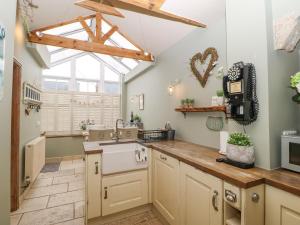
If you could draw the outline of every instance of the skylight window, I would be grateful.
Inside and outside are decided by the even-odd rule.
[[[103,33],[107,33],[112,27],[106,22],[103,20],[102,21],[102,31]]]
[[[118,32],[116,32],[111,36],[111,40],[112,40],[119,46],[123,48],[134,50],[138,50],[136,51],[140,50],[136,47],[124,37]]]
[[[53,52],[57,50],[61,49],[61,47],[59,47],[47,45],[47,48],[49,52]]]
[[[105,67],[105,73],[104,80],[106,81],[115,82],[119,82],[120,78],[120,75],[117,74],[113,71],[107,67]]]
[[[120,61],[123,63],[128,67],[131,69],[133,69],[139,64],[138,61],[137,61],[133,59],[128,58],[124,58]]]
[[[70,61],[54,66],[49,69],[47,69],[43,70],[43,75],[59,77],[71,77],[71,62]]]
[[[111,56],[107,55],[101,54],[96,53],[96,56],[103,60],[106,63],[117,70],[119,73],[123,74],[127,74],[129,71],[129,69],[128,69],[124,66]]]
[[[80,23],[78,22],[74,23],[73,23],[66,25],[58,27],[45,31],[43,31],[43,33],[53,35],[60,35],[66,33],[72,32],[73,31],[82,29],[82,27]]]
[[[88,40],[88,35],[85,31],[81,31],[81,32],[74,33],[66,36],[68,38],[76,39],[86,41]]]
[[[76,78],[86,79],[99,80],[100,80],[100,74],[101,74],[99,61],[96,60],[96,59],[89,55],[86,55],[77,59],[76,60]]]
[[[51,54],[51,63],[71,57],[77,54],[81,53],[81,51],[72,49],[65,49],[56,53]]]

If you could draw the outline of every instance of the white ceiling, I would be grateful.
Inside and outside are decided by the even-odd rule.
[[[195,29],[202,29],[179,23],[160,19],[131,12],[122,10],[119,10],[125,15],[125,19],[111,16],[105,16],[109,21],[118,26],[121,31],[127,35],[147,51],[152,53],[154,56],[159,54],[171,46]],[[208,25],[208,30],[210,25],[221,18],[225,16],[225,0],[166,0],[162,7],[163,10],[182,16],[199,21]],[[73,19],[80,15],[86,15],[93,14],[93,12],[74,5],[77,0],[34,0],[34,3],[40,7],[34,11],[33,21],[30,25],[30,29],[34,29],[49,25],[55,24],[66,20]]]

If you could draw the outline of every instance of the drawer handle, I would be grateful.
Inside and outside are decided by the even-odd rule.
[[[228,190],[225,190],[225,196],[226,200],[232,203],[236,203],[237,201],[236,193],[235,195],[232,191]]]
[[[166,162],[167,159],[168,158],[162,155],[160,155],[160,159],[163,160],[165,160]]]
[[[99,162],[95,162],[95,173],[96,175],[99,174]]]
[[[212,204],[215,211],[218,211],[217,201],[218,193],[219,192],[215,191],[214,192],[212,199]]]
[[[107,189],[109,188],[105,187],[104,190],[104,199],[107,199],[108,197],[108,190]]]

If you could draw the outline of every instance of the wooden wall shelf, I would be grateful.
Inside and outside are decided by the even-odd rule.
[[[183,113],[186,118],[186,113],[190,113],[203,112],[224,112],[226,115],[226,107],[224,106],[210,106],[208,107],[201,107],[185,108],[176,108],[175,111]]]

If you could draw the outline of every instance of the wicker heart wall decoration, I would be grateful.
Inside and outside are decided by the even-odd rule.
[[[213,70],[216,64],[215,64],[218,59],[218,54],[216,49],[214,48],[207,48],[204,53],[198,53],[192,57],[191,61],[190,62],[191,69],[193,73],[200,83],[203,88],[204,88],[206,84],[211,71]],[[207,60],[210,55],[210,60],[207,66],[207,68],[202,71],[199,71],[199,68],[197,68],[197,63],[201,63],[201,65],[205,65],[205,63]]]

